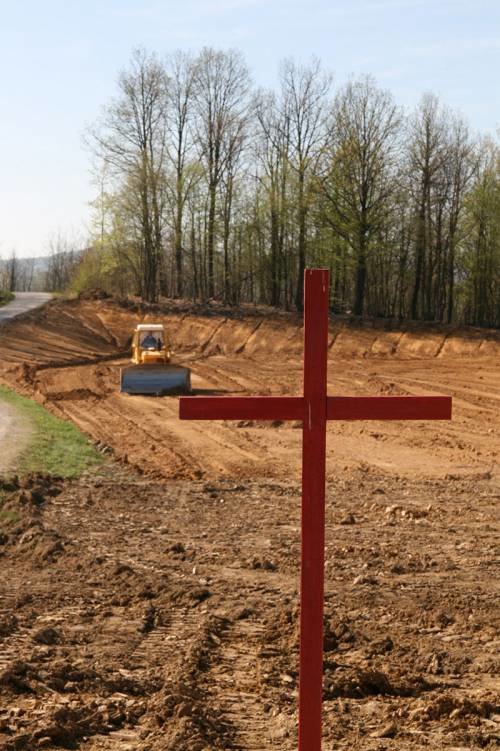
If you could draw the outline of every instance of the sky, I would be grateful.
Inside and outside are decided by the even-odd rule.
[[[306,63],[315,54],[334,75],[335,88],[357,75],[371,73],[382,87],[390,89],[399,103],[411,111],[425,91],[435,91],[447,105],[460,111],[474,130],[495,135],[500,127],[500,0],[16,0],[0,0],[0,258],[15,252],[23,257],[46,254],[53,235],[85,236],[90,214],[89,203],[95,195],[90,172],[90,156],[83,143],[84,128],[98,117],[101,108],[116,92],[117,75],[126,66],[135,47],[142,46],[163,55],[179,48],[195,52],[205,46],[243,51],[256,86],[275,86],[280,60],[289,56]]]

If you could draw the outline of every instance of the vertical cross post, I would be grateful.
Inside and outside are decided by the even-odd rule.
[[[321,751],[321,730],[323,655],[324,546],[325,540],[325,490],[327,363],[328,339],[328,272],[305,271],[304,306],[304,405],[302,471],[301,599],[300,612],[299,730],[299,751]]]

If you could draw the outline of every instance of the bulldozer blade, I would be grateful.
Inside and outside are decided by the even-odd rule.
[[[191,392],[190,370],[181,366],[143,365],[137,365],[121,369],[121,375],[120,392],[135,395],[150,395],[161,396],[171,394],[186,394]]]

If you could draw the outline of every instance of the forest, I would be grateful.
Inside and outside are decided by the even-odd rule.
[[[103,105],[101,116],[85,133],[95,185],[90,233],[82,251],[53,250],[49,267],[51,287],[76,291],[98,288],[120,295],[136,294],[153,303],[161,297],[222,301],[230,306],[248,302],[301,310],[302,278],[306,265],[330,268],[332,313],[497,327],[500,321],[500,142],[473,132],[465,120],[431,93],[424,93],[415,110],[407,112],[369,75],[339,85],[318,59],[300,65],[290,58],[281,62],[276,90],[256,89],[244,57],[238,52],[205,48],[196,56],[180,50],[164,58],[143,49],[135,51],[127,68],[119,76],[115,97]]]

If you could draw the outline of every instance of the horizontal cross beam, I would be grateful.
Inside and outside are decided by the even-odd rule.
[[[341,421],[365,420],[451,420],[452,397],[443,396],[333,396],[326,398],[326,419]],[[293,420],[308,421],[308,409],[306,397],[271,396],[213,397],[180,398],[180,418],[202,420],[241,420],[248,419],[265,421],[284,420]]]
[[[259,420],[302,420],[304,415],[304,397],[271,396],[263,397],[257,396],[209,397],[181,397],[179,417],[183,419],[209,420],[213,419],[228,420],[242,420],[246,419]]]
[[[451,397],[445,396],[333,396],[327,398],[327,420],[451,420],[452,402]]]

